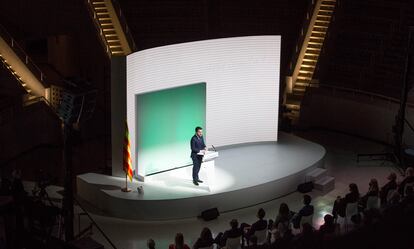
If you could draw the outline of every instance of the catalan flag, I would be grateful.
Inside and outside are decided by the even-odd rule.
[[[130,181],[132,181],[133,173],[132,168],[132,164],[130,148],[130,143],[128,125],[126,120],[125,125],[125,135],[124,139],[123,158],[123,168],[127,176],[129,177]]]

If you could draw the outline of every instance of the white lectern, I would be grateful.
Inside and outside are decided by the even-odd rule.
[[[216,151],[207,151],[204,155],[202,165],[201,163],[201,168],[200,172],[203,177],[204,174],[205,178],[206,182],[210,189],[214,186],[215,172],[215,161],[214,161],[219,155],[220,154]]]

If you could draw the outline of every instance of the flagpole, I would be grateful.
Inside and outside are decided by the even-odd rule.
[[[122,190],[120,191],[125,192],[131,192],[131,188],[130,190],[128,187],[127,181],[128,183],[127,179],[128,175],[126,173],[125,175],[125,179],[126,179],[125,183],[125,187],[120,189]]]

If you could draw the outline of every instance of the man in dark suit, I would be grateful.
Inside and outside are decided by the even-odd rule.
[[[250,226],[250,225],[246,223],[242,223],[241,226],[242,230],[246,233],[244,233],[244,237],[246,238],[248,243],[249,243],[250,239],[255,233],[257,231],[261,231],[265,229],[267,229],[268,225],[267,220],[264,219],[265,215],[265,210],[262,208],[261,207],[258,211],[257,216],[258,220]]]
[[[215,242],[220,246],[218,247],[223,247],[226,245],[227,239],[237,238],[242,236],[243,235],[243,231],[239,226],[238,220],[234,219],[230,221],[230,225],[231,229],[230,230],[226,230],[224,233],[220,232],[217,236],[215,240]]]
[[[304,206],[297,214],[296,213],[292,219],[292,222],[294,226],[294,228],[298,229],[302,227],[300,227],[300,222],[302,218],[302,217],[307,216],[313,215],[314,213],[314,208],[312,204],[311,206],[311,201],[312,199],[310,195],[304,195],[303,198],[303,202]],[[311,226],[314,224],[310,224]]]
[[[203,135],[203,131],[201,127],[196,127],[195,130],[195,134],[191,139],[191,143],[190,141],[191,147],[191,156],[193,163],[193,169],[192,173],[193,181],[194,185],[199,185],[199,183],[202,183],[198,176],[203,158],[203,155],[199,155],[198,153],[202,152],[202,153],[206,151],[206,146],[204,142]]]

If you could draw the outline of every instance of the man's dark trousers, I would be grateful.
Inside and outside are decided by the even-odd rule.
[[[193,155],[191,156],[193,163],[193,169],[192,176],[194,181],[200,180],[199,179],[198,174],[200,170],[201,165],[203,157],[202,155]]]

